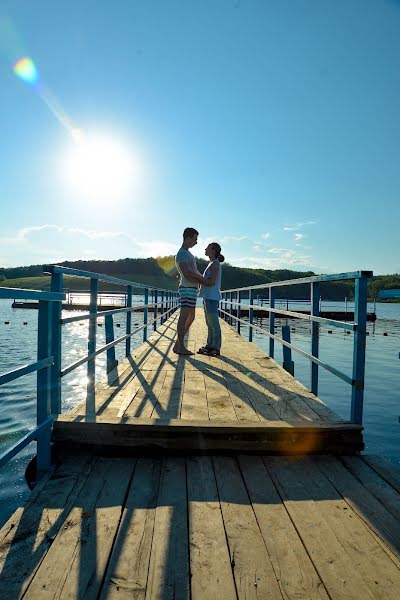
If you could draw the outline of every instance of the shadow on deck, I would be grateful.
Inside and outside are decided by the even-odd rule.
[[[53,441],[56,447],[78,451],[126,453],[189,452],[267,452],[273,454],[343,453],[347,454],[363,450],[362,427],[345,421],[265,354],[257,345],[247,342],[223,322],[223,354],[216,359],[198,354],[188,357],[179,357],[172,352],[176,337],[176,314],[122,364],[109,375],[107,383],[97,386],[96,400],[90,405],[82,403],[71,413],[59,417],[54,426]],[[205,343],[205,328],[202,316],[197,318],[190,331],[189,346],[194,352]]]
[[[32,599],[53,598],[160,598],[224,599],[246,598],[352,600],[367,599],[397,600],[400,587],[400,471],[368,458],[232,456],[156,458],[97,458],[80,456],[66,458],[49,477],[38,485],[26,506],[19,509],[0,532],[0,584],[3,597]]]

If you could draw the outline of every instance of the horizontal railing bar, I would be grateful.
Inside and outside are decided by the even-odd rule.
[[[62,324],[66,324],[78,321],[85,320],[94,319],[120,313],[133,312],[136,310],[143,308],[143,305],[135,305],[137,306],[128,307],[117,309],[113,309],[105,311],[99,311],[95,313],[91,314],[80,315],[75,317],[69,317],[61,319],[60,322]]]
[[[355,271],[357,272],[342,273],[334,275],[325,275],[313,276],[289,280],[280,281],[262,284],[254,286],[245,287],[222,290],[222,293],[241,291],[261,289],[285,286],[319,282],[358,279],[362,277],[371,278],[373,273],[372,271]]]
[[[141,304],[130,307],[126,307],[118,309],[114,309],[103,311],[99,311],[95,313],[91,314],[80,315],[75,317],[69,317],[61,319],[60,322],[62,324],[66,324],[78,321],[92,319],[100,318],[110,315],[127,312],[132,312],[146,308],[146,305],[142,304]],[[150,303],[152,304],[147,305],[148,309],[152,309],[156,306],[161,306],[166,304],[161,302],[157,304]]]
[[[53,421],[53,417],[51,416],[46,419],[46,420],[39,424],[36,428],[29,432],[22,438],[16,443],[0,455],[0,468],[4,466],[8,462],[22,450],[26,446],[33,441],[37,440],[44,430],[52,426]]]
[[[28,300],[51,301],[62,301],[65,297],[64,293],[45,291],[35,290],[16,288],[8,288],[0,287],[0,299],[24,299]]]
[[[60,265],[50,265],[45,267],[47,272],[52,273],[61,273],[68,275],[92,279],[96,279],[100,281],[105,281],[117,285],[122,285],[129,286],[133,288],[154,289],[169,292],[174,291],[156,287],[148,284],[145,284],[117,278],[104,274],[95,273],[82,270],[59,266]]]
[[[301,319],[309,321],[313,321],[331,325],[340,328],[347,330],[354,331],[357,329],[357,325],[353,323],[348,323],[344,322],[317,316],[313,315],[309,315],[293,311],[289,311],[284,309],[280,309],[265,307],[257,305],[251,305],[223,299],[222,302],[226,303],[233,306],[239,306],[245,308],[251,308],[267,312],[271,312],[288,316],[292,316]]]
[[[60,378],[64,377],[78,367],[87,362],[108,349],[126,340],[139,332],[145,328],[151,326],[152,324],[171,312],[176,306],[166,311],[155,318],[149,321],[145,324],[140,326],[130,333],[125,335],[118,338],[112,342],[103,346],[94,352],[73,363],[60,372]]]
[[[284,340],[278,336],[274,335],[267,331],[265,329],[253,324],[251,324],[227,312],[222,309],[218,309],[222,312],[230,317],[234,318],[236,321],[240,321],[244,325],[246,325],[255,329],[275,340],[290,348],[296,352],[306,357],[311,361],[332,373],[350,385],[354,385],[354,381],[349,377],[340,371],[323,362],[309,353],[288,342]]]
[[[23,376],[28,374],[45,368],[54,364],[54,357],[49,357],[42,360],[19,368],[1,375],[0,376],[0,386],[4,384],[17,379]]]

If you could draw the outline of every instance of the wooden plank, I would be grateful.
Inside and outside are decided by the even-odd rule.
[[[190,567],[191,577],[191,600],[200,600],[207,599],[211,600],[232,599],[236,598],[235,584],[232,572],[219,499],[211,459],[204,456],[202,457],[187,457],[187,484],[188,496]]]
[[[10,599],[22,597],[29,585],[39,564],[43,559],[68,515],[76,499],[90,474],[93,464],[93,458],[83,457],[66,458],[62,464],[58,466],[50,479],[45,478],[34,490],[26,505],[18,509],[7,522],[0,531],[0,554],[1,586],[2,594]]]
[[[205,383],[209,417],[211,421],[215,421],[220,420],[227,421],[231,420],[235,421],[237,418],[231,399],[230,395],[225,385],[225,380],[223,376],[213,374],[211,378],[211,372],[208,372],[207,376],[205,376]]]
[[[183,390],[183,386],[184,372],[183,368],[179,368],[173,371],[167,371],[162,389],[158,397],[158,401],[154,408],[152,415],[155,418],[168,419],[175,420],[179,418],[181,409],[181,402]]]
[[[165,460],[162,469],[160,487],[155,519],[152,548],[149,567],[148,586],[146,592],[146,600],[187,600],[190,596],[187,514],[186,478],[184,459],[172,458]]]
[[[398,556],[400,556],[400,525],[398,521],[367,488],[348,471],[343,464],[333,457],[327,457],[322,461],[316,461],[319,467],[347,502],[359,516],[389,547]]]
[[[205,383],[204,378],[204,374],[201,372],[186,371],[184,378],[184,383],[182,399],[181,411],[180,415],[181,419],[195,420],[207,420],[209,417]]]
[[[229,393],[238,420],[247,422],[256,421],[260,421],[260,417],[255,410],[246,392],[245,392],[241,383],[235,375],[231,373],[224,373],[225,384]]]
[[[400,493],[388,483],[374,470],[359,457],[344,457],[341,459],[343,463],[350,472],[357,477],[357,478],[368,491],[383,504],[390,513],[400,522]]]
[[[261,457],[239,456],[240,467],[255,514],[283,596],[286,600],[328,600],[328,595],[321,580],[312,563],[276,489],[266,469]]]
[[[79,597],[88,600],[97,598],[100,587],[107,565],[111,549],[122,512],[122,505],[125,499],[135,462],[131,459],[98,459],[96,464],[61,529],[39,567],[25,597],[34,600],[45,597],[62,599]]]
[[[322,499],[314,499],[307,487],[309,472],[307,466],[301,458],[283,458],[263,457],[264,461],[276,487],[311,559],[330,597],[336,600],[370,600],[376,597],[369,589],[350,557],[336,536],[336,532],[326,520],[323,513],[323,504],[330,501],[329,496]],[[337,493],[332,500],[339,502]],[[357,544],[353,541],[357,549]]]
[[[379,456],[367,455],[362,455],[361,459],[365,462],[372,468],[386,481],[395,489],[400,493],[400,464],[390,462],[384,458]]]
[[[274,403],[270,396],[265,393],[263,388],[253,380],[253,372],[243,373],[238,373],[238,372],[233,375],[241,385],[243,390],[244,398],[250,402],[261,421],[269,420],[272,421],[277,421],[282,420],[275,408],[276,408]]]
[[[53,441],[57,447],[70,448],[77,444],[80,448],[102,446],[122,447],[128,452],[128,448],[162,452],[165,448],[191,452],[196,450],[223,451],[239,451],[291,453],[320,452],[332,451],[337,452],[345,451],[349,453],[359,449],[361,444],[360,427],[343,424],[333,425],[325,423],[310,425],[306,423],[290,423],[279,421],[240,422],[236,421],[205,421],[174,419],[138,419],[126,417],[115,418],[111,415],[106,417],[84,418],[78,423],[62,417],[55,421],[53,432]]]
[[[138,391],[135,395],[131,403],[125,409],[123,415],[136,417],[149,418],[153,413],[158,402],[158,398],[164,383],[166,375],[166,371],[144,371],[137,375],[140,382],[140,387]]]
[[[284,382],[285,389],[292,391],[300,396],[321,419],[332,422],[340,422],[344,420],[341,417],[331,409],[318,397],[313,394],[299,381],[291,377],[279,364],[274,361],[273,365],[262,360],[258,360],[256,361],[262,369],[255,367],[255,373],[263,374],[272,381],[279,383],[279,381]],[[267,373],[263,372],[267,367],[268,369]]]
[[[146,593],[150,556],[153,536],[155,515],[159,485],[161,460],[141,458],[137,463],[119,528],[100,596],[100,600],[144,598]]]
[[[282,600],[282,595],[262,536],[248,496],[245,486],[235,459],[228,457],[214,457],[213,461],[229,550],[238,598],[271,600],[276,599]]]

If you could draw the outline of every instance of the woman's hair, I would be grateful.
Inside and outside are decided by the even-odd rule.
[[[210,244],[215,253],[216,257],[216,259],[218,259],[220,263],[223,263],[225,261],[225,257],[221,254],[221,247],[218,243],[214,242]]]

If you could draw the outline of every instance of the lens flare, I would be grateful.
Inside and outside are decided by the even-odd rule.
[[[38,83],[39,77],[37,69],[33,61],[28,57],[24,57],[19,60],[13,67],[14,72],[19,78],[28,83],[33,84]]]

